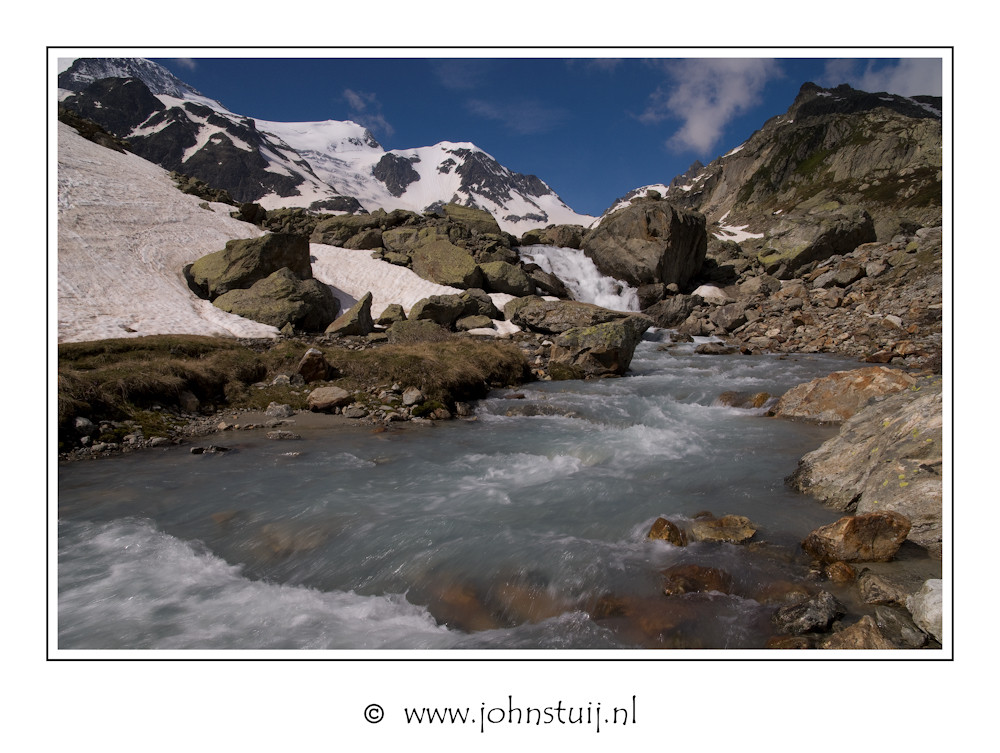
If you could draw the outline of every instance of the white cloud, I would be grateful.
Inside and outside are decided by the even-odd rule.
[[[856,88],[871,92],[879,92],[883,91],[904,96],[925,95],[938,96],[942,95],[942,61],[936,58],[907,58],[892,64],[879,66],[877,61],[870,62],[859,79]]]
[[[360,92],[346,88],[342,94],[350,106],[349,119],[384,137],[391,137],[394,133],[394,129],[382,113],[380,104],[375,93]]]
[[[195,60],[191,58],[175,58],[175,62],[181,66],[189,70],[194,70],[197,68],[197,64]]]
[[[658,88],[650,97],[649,107],[638,117],[642,123],[655,124],[667,119],[679,119],[684,123],[666,142],[672,148],[680,150],[693,150],[701,154],[708,154],[721,140],[725,126],[735,117],[760,103],[762,90],[769,79],[782,75],[777,61],[766,59],[690,59],[686,60],[665,61],[664,67],[670,81],[667,86]]]
[[[938,96],[942,95],[942,63],[940,58],[906,58],[891,61],[883,60],[838,59],[828,61],[823,75],[816,83],[829,88],[846,82],[854,88],[869,92],[886,92],[903,96],[925,95]]]

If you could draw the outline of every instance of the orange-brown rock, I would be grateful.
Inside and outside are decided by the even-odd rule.
[[[652,525],[647,538],[654,540],[664,540],[675,546],[682,547],[687,545],[687,535],[685,531],[672,522],[660,516]]]
[[[824,572],[830,581],[837,584],[845,584],[853,582],[857,577],[857,572],[852,566],[845,562],[840,561],[830,563],[824,568]]]
[[[823,649],[866,649],[885,650],[898,648],[890,640],[883,635],[876,622],[870,615],[864,615],[858,622],[834,634],[822,642],[819,647]]]
[[[895,393],[915,386],[917,381],[914,377],[902,371],[882,366],[876,366],[834,373],[794,387],[786,392],[779,400],[775,408],[775,416],[802,419],[824,423],[843,423],[867,404],[871,398]]]
[[[755,534],[757,529],[749,519],[743,516],[727,515],[720,518],[701,518],[694,521],[691,526],[692,538],[696,541],[742,543],[751,539]]]
[[[910,522],[906,517],[894,512],[880,512],[845,517],[835,522],[817,529],[810,533],[802,543],[802,548],[821,562],[890,561],[894,556],[910,531]]]

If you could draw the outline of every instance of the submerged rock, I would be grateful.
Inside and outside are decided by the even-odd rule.
[[[691,526],[692,538],[696,541],[743,543],[750,540],[755,534],[757,529],[749,519],[743,516],[727,515],[720,518],[702,518],[694,521]]]

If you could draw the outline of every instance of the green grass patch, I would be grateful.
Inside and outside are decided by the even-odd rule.
[[[103,420],[139,422],[145,436],[169,435],[181,420],[153,408],[178,409],[182,392],[191,392],[203,403],[219,408],[264,410],[271,401],[290,405],[297,409],[306,408],[310,387],[287,385],[255,386],[280,374],[293,374],[309,344],[286,340],[255,350],[229,339],[178,335],[163,335],[60,345],[58,372],[58,414],[61,440],[73,441],[73,420],[80,415],[96,423]],[[335,347],[320,348],[340,374],[333,383],[358,394],[391,383],[421,388],[428,400],[444,405],[485,395],[490,387],[520,384],[531,375],[521,350],[512,345],[452,336],[439,341],[390,344],[358,351]]]

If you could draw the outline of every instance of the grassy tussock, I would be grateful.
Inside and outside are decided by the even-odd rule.
[[[450,404],[455,400],[474,399],[485,395],[490,386],[502,386],[522,383],[528,375],[528,367],[520,350],[509,344],[476,341],[457,337],[442,341],[387,345],[371,350],[355,351],[327,349],[326,359],[339,370],[344,389],[362,388],[366,385],[399,383],[402,387],[418,386],[428,399]]]
[[[308,344],[283,340],[260,354],[229,339],[196,336],[166,335],[60,345],[59,350],[58,383],[58,407],[60,434],[71,431],[74,417],[85,416],[94,421],[136,419],[146,429],[155,430],[163,420],[159,413],[148,410],[154,405],[177,408],[182,391],[192,392],[200,401],[221,407],[263,409],[271,400],[305,408],[307,391],[286,386],[253,387],[254,382],[269,381],[278,374],[293,374]],[[444,404],[484,396],[489,387],[522,383],[529,373],[523,354],[513,345],[452,337],[442,341],[394,344],[358,351],[332,347],[321,349],[341,374],[333,383],[356,393],[391,383],[419,387],[428,399]]]

